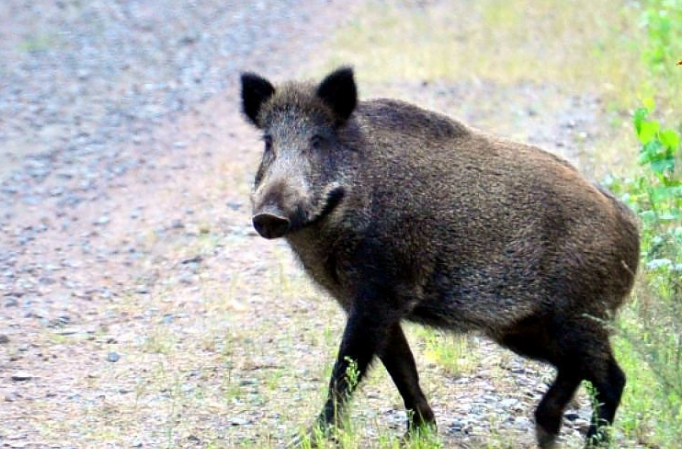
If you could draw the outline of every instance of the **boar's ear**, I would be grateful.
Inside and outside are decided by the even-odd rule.
[[[350,116],[357,104],[357,91],[352,68],[348,67],[341,67],[330,74],[321,82],[317,89],[317,95],[332,109],[339,119],[341,123],[346,121]]]
[[[253,73],[244,73],[241,75],[242,93],[242,104],[243,112],[256,127],[260,127],[257,120],[258,114],[261,108],[262,104],[274,94],[275,90],[271,83],[267,80]]]

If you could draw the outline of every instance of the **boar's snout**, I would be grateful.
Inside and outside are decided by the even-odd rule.
[[[290,227],[290,220],[284,217],[280,214],[271,210],[270,212],[265,212],[254,215],[252,219],[254,227],[261,236],[268,239],[273,239],[282,237],[286,234]]]

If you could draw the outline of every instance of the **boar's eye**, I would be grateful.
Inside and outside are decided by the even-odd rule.
[[[271,153],[272,149],[272,137],[269,135],[265,135],[263,138],[263,139],[265,146],[265,153],[267,154]]]
[[[324,144],[324,139],[322,136],[318,135],[314,135],[311,140],[311,146],[313,150],[318,151],[322,149]]]

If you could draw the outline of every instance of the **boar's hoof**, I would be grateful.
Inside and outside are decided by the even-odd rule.
[[[595,429],[588,433],[587,440],[585,446],[586,449],[605,449],[611,447],[612,440],[610,430],[607,426],[601,426]]]
[[[437,435],[437,426],[435,420],[430,421],[425,421],[418,423],[413,423],[411,422],[408,426],[407,432],[403,435],[402,440],[403,444],[409,446],[411,441],[420,440],[418,439],[424,438],[428,439]]]
[[[539,449],[556,449],[559,447],[556,441],[557,435],[554,433],[549,432],[537,425],[536,430],[536,437]]]
[[[268,213],[261,213],[253,216],[253,225],[257,232],[263,237],[269,239],[278,238],[284,236],[289,229],[290,225],[290,221],[284,217]]]
[[[339,443],[334,430],[334,426],[318,423],[306,431],[300,434],[287,443],[284,449],[299,449],[304,447],[313,449],[326,446],[325,441],[334,442]]]

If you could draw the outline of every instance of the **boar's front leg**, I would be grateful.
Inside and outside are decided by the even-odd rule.
[[[389,330],[393,325],[399,323],[400,317],[395,308],[389,306],[383,299],[385,295],[379,295],[377,289],[362,289],[363,294],[359,295],[350,308],[346,325],[336,362],[333,369],[329,386],[328,398],[318,420],[318,424],[323,428],[327,428],[331,425],[340,426],[339,420],[346,404],[352,393],[366,373],[373,359],[386,344]],[[354,369],[349,369],[353,365]]]
[[[383,363],[404,400],[405,406],[409,414],[408,432],[424,426],[435,426],[435,419],[434,414],[419,384],[419,378],[414,358],[408,342],[399,323],[394,323],[390,328],[385,344],[379,355]]]

